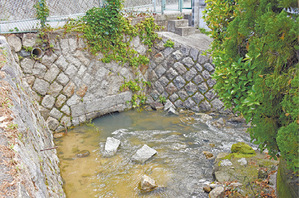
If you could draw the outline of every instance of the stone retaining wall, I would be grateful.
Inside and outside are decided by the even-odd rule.
[[[174,48],[164,47],[164,43],[169,39],[163,37],[162,41],[155,45],[152,55],[148,71],[149,73],[149,80],[153,86],[151,91],[149,94],[150,100],[159,101],[161,96],[164,97],[172,102],[176,108],[190,109],[197,112],[207,112],[212,111],[222,113],[228,113],[224,108],[223,103],[219,100],[214,92],[213,87],[216,82],[211,77],[214,71],[214,65],[212,64],[212,60],[209,55],[204,55],[202,51],[198,50],[197,48],[178,43],[175,43]]]
[[[0,36],[0,84],[1,90],[0,97],[5,97],[8,104],[10,102],[9,109],[5,109],[5,105],[1,104],[0,111],[0,165],[1,169],[0,178],[0,185],[3,185],[3,182],[8,181],[11,186],[1,190],[0,197],[9,197],[9,191],[16,191],[19,197],[25,198],[30,197],[65,197],[62,187],[62,181],[58,164],[59,161],[54,146],[52,133],[47,126],[45,121],[38,110],[38,104],[32,96],[30,88],[28,84],[22,80],[22,72],[18,64],[16,63],[10,48],[4,37]],[[14,150],[15,155],[10,155],[9,152],[4,150],[5,147]],[[10,169],[16,169],[9,172]]]
[[[21,58],[19,63],[23,73],[23,79],[27,81],[32,90],[32,95],[39,104],[39,109],[42,115],[47,122],[50,129],[54,131],[60,131],[72,125],[77,125],[104,114],[117,111],[122,111],[132,106],[125,102],[131,100],[132,94],[130,91],[122,92],[119,91],[120,86],[127,80],[138,78],[151,82],[152,86],[148,96],[148,103],[159,101],[161,96],[169,100],[178,108],[190,109],[199,112],[215,111],[224,113],[223,104],[216,96],[212,88],[216,81],[210,78],[214,70],[210,57],[194,47],[189,47],[178,42],[175,43],[174,48],[164,48],[165,38],[158,42],[153,48],[149,66],[142,67],[138,70],[130,68],[127,64],[121,65],[115,62],[105,63],[99,61],[102,55],[95,56],[87,52],[85,43],[82,38],[75,34],[69,34],[65,35],[61,32],[58,31],[51,33],[49,41],[54,47],[54,52],[46,51],[39,60],[35,60],[30,57],[30,53],[25,51],[24,48],[35,47],[38,39],[36,34],[25,34],[20,36],[12,35],[8,36],[8,41],[12,47],[15,55]],[[145,54],[148,49],[141,43],[139,38],[137,37],[132,40],[132,47],[141,54]]]
[[[40,60],[33,60],[26,51],[20,48],[36,46],[36,34],[24,34],[22,38],[12,35],[7,39],[13,47],[13,43],[21,43],[21,47],[14,51],[22,58],[20,65],[24,73],[23,77],[31,87],[33,91],[32,93],[37,102],[40,104],[39,109],[51,130],[56,131],[62,130],[72,125],[77,125],[104,114],[117,111],[122,111],[130,107],[126,102],[130,100],[132,95],[130,91],[122,92],[118,91],[125,79],[129,80],[134,78],[134,71],[126,65],[121,65],[115,62],[105,63],[99,61],[102,55],[94,56],[87,52],[85,44],[82,39],[75,35],[70,34],[65,36],[61,32],[56,32],[50,35],[50,43],[54,45],[54,53],[47,51]],[[145,53],[147,48],[140,44],[139,38],[135,38],[132,42],[138,52]],[[139,78],[143,79],[142,74]]]

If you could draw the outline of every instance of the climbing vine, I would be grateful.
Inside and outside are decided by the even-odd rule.
[[[139,53],[131,47],[131,42],[133,38],[138,36],[143,44],[147,45],[149,49],[148,53],[152,50],[150,50],[158,36],[155,31],[159,30],[159,26],[155,24],[153,17],[149,16],[139,23],[135,25],[131,25],[131,18],[124,17],[121,11],[123,7],[122,0],[107,0],[105,5],[101,8],[97,8],[95,7],[87,11],[85,16],[78,22],[71,21],[66,28],[67,31],[76,31],[83,32],[83,37],[86,41],[91,52],[96,55],[102,53],[104,57],[100,59],[107,64],[113,60],[122,63],[129,63],[130,66],[137,67],[140,65],[148,64],[149,60],[146,55],[143,55]]]
[[[39,0],[34,6],[34,7],[36,10],[36,14],[37,20],[38,18],[41,22],[42,27],[46,26],[45,25],[46,19],[49,15],[49,9],[47,5],[46,6],[46,1],[44,0]]]
[[[65,27],[66,32],[75,31],[83,33],[83,39],[87,42],[89,51],[95,55],[102,54],[100,61],[107,63],[114,61],[118,62],[122,64],[127,63],[132,67],[136,69],[142,65],[146,65],[150,62],[148,56],[155,41],[159,38],[156,32],[160,27],[154,22],[154,18],[151,16],[146,16],[143,21],[134,25],[131,24],[132,17],[125,17],[122,12],[123,6],[123,0],[107,0],[104,6],[100,8],[93,8],[87,11],[85,16],[80,21],[70,21]],[[132,106],[136,107],[141,104],[145,103],[146,99],[143,87],[144,83],[138,78],[133,81],[126,81],[125,79],[123,86],[119,89],[122,91],[126,89],[131,90],[134,94],[132,98]],[[132,44],[132,40],[137,37],[139,37],[141,43],[147,46],[148,50],[142,54],[133,49]]]

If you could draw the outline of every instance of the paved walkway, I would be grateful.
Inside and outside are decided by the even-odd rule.
[[[204,51],[209,49],[212,41],[212,38],[204,34],[200,33],[198,32],[200,31],[196,31],[196,33],[192,35],[186,36],[181,36],[174,33],[168,32],[159,32],[158,34],[159,36],[164,38],[171,39],[171,40],[182,44],[188,46],[193,47],[199,50],[200,51]]]

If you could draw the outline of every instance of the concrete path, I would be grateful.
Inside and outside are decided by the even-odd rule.
[[[174,33],[168,32],[159,32],[158,35],[163,38],[170,39],[173,41],[174,41],[181,44],[195,48],[201,51],[204,51],[210,49],[210,45],[213,39],[206,35],[198,32],[196,30],[196,33],[192,35],[186,36],[181,36]]]

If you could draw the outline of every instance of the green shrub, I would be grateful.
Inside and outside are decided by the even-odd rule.
[[[215,89],[227,108],[231,108],[236,112],[240,112],[245,118],[247,122],[251,121],[251,127],[249,131],[253,141],[258,144],[261,149],[267,148],[273,157],[279,152],[281,152],[281,156],[287,160],[289,166],[297,171],[299,166],[298,159],[298,117],[299,113],[298,106],[299,100],[298,93],[299,89],[298,76],[298,57],[296,53],[299,49],[298,44],[298,14],[286,12],[289,7],[297,7],[297,0],[207,0],[207,7],[205,13],[205,19],[211,31],[211,35],[214,40],[212,44],[212,55],[215,66],[215,72],[213,76],[216,81]]]

